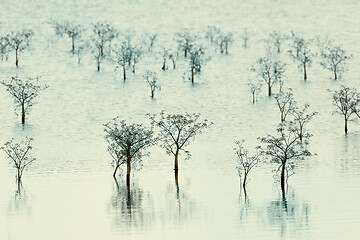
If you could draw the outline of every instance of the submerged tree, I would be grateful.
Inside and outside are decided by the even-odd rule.
[[[1,147],[1,151],[2,149],[7,155],[13,165],[13,167],[17,170],[17,174],[16,178],[17,180],[18,186],[20,189],[23,172],[23,171],[28,169],[27,168],[37,159],[30,155],[30,150],[32,149],[31,142],[34,140],[31,138],[26,138],[26,140],[19,143],[15,142],[14,139],[9,140],[11,141],[5,143],[3,147]]]
[[[228,55],[228,50],[229,46],[233,43],[233,34],[229,32],[230,33],[220,33],[217,38],[217,42],[219,46],[220,50],[220,53],[223,54],[225,50],[226,55],[227,53]]]
[[[177,173],[178,169],[178,156],[181,150],[186,154],[189,159],[190,153],[184,149],[197,134],[201,133],[203,129],[207,128],[213,123],[206,120],[200,120],[200,114],[166,114],[162,111],[161,113],[157,114],[148,114],[152,125],[160,129],[160,140],[162,140],[161,146],[166,149],[167,154],[173,154],[175,158],[174,169]]]
[[[81,61],[81,56],[88,46],[88,43],[86,42],[81,41],[78,45],[75,51],[75,52],[77,55],[77,61],[79,65]]]
[[[158,34],[156,33],[152,34],[146,34],[144,39],[143,42],[146,47],[147,45],[147,49],[150,53],[154,47],[155,44],[158,38]]]
[[[305,125],[310,122],[312,118],[318,114],[318,112],[309,112],[309,108],[310,106],[309,104],[305,104],[303,109],[299,110],[296,106],[293,110],[292,113],[294,123],[297,125],[297,130],[299,137],[300,141],[302,141],[304,130]]]
[[[94,24],[93,25],[93,32],[95,35],[95,41],[99,43],[101,56],[102,55],[104,55],[104,48],[107,43],[109,47],[110,47],[112,40],[118,36],[118,34],[115,28],[108,23],[106,22],[98,22]]]
[[[216,39],[218,34],[220,33],[220,29],[215,26],[208,26],[207,29],[205,36],[205,38],[210,40],[210,44],[213,45]]]
[[[172,61],[173,65],[173,69],[176,69],[176,63],[178,56],[178,51],[174,50],[169,50],[168,52],[168,56],[171,61]]]
[[[95,42],[93,46],[92,45],[91,53],[95,59],[97,64],[97,70],[99,73],[101,66],[101,64],[105,58],[106,55],[103,53],[101,53],[101,46],[100,44]]]
[[[119,47],[116,47],[115,53],[116,55],[116,60],[115,60],[118,65],[117,69],[119,66],[122,67],[123,71],[123,79],[125,82],[126,78],[126,67],[129,60],[129,58],[131,62],[131,54],[129,48],[129,43],[125,41],[124,41],[119,49]]]
[[[304,134],[302,143],[295,124],[296,123],[290,122],[283,122],[278,125],[277,131],[278,136],[269,135],[265,137],[259,138],[265,145],[266,143],[266,149],[262,152],[269,156],[272,162],[279,164],[277,171],[281,172],[280,178],[282,194],[285,196],[285,188],[287,168],[288,166],[292,167],[296,167],[296,161],[312,155],[306,148],[308,144],[308,140],[311,135],[309,134]]]
[[[0,53],[1,61],[3,61],[5,56],[6,61],[8,58],[8,54],[10,50],[11,45],[10,47],[9,36],[7,35],[3,35],[5,36],[0,36]]]
[[[256,67],[252,67],[252,71],[257,72],[257,73],[267,85],[268,87],[268,96],[271,96],[271,89],[274,84],[280,79],[282,75],[285,71],[285,66],[287,65],[281,62],[282,61],[277,61],[273,62],[273,61],[266,57],[262,57],[257,60],[257,65]]]
[[[147,82],[150,88],[151,92],[151,98],[154,98],[154,94],[156,90],[159,90],[160,92],[161,88],[158,84],[156,72],[148,71],[147,70],[143,77]]]
[[[337,113],[344,116],[345,124],[345,134],[347,134],[348,130],[348,122],[353,113],[358,114],[356,110],[357,108],[360,104],[360,93],[358,93],[356,88],[351,88],[343,86],[342,85],[339,91],[334,91],[333,96],[333,102],[335,106],[339,109],[334,113]]]
[[[289,89],[288,93],[283,91],[281,92],[275,96],[276,102],[281,114],[281,122],[283,122],[285,121],[288,114],[293,112],[296,102],[294,101],[293,96],[292,89]]]
[[[346,71],[346,67],[347,61],[348,60],[353,56],[349,55],[346,55],[346,52],[339,46],[335,46],[337,47],[328,47],[321,53],[321,57],[324,59],[320,63],[322,67],[331,71],[334,73],[334,80],[336,80],[340,77],[341,77],[342,73]]]
[[[243,48],[247,49],[248,47],[249,42],[250,34],[247,28],[245,28],[242,35],[241,36],[241,37],[243,41]]]
[[[163,61],[162,70],[165,71],[166,71],[167,67],[166,66],[166,62],[169,56],[168,50],[167,48],[163,48],[162,53],[162,57]]]
[[[38,96],[40,92],[48,87],[47,85],[43,86],[39,85],[39,77],[33,78],[29,78],[22,79],[16,76],[15,77],[11,77],[11,79],[7,81],[3,81],[2,83],[6,88],[6,89],[14,99],[15,112],[16,114],[17,109],[21,109],[21,121],[23,125],[25,122],[25,114],[29,112],[34,103],[34,99]]]
[[[132,65],[132,72],[135,73],[135,67],[138,62],[139,62],[141,57],[142,57],[143,53],[142,48],[139,46],[135,46],[131,48],[130,49],[131,53]]]
[[[297,61],[300,62],[299,67],[300,68],[303,70],[304,77],[304,81],[308,80],[307,79],[307,67],[311,66],[313,54],[312,54],[310,49],[309,46],[312,41],[313,40],[308,40],[300,39],[302,40],[298,40],[296,51],[296,53],[292,53],[294,52],[291,50],[289,52],[292,57]]]
[[[131,169],[137,167],[141,167],[141,158],[150,154],[146,150],[149,146],[154,145],[156,141],[153,137],[153,131],[147,129],[141,124],[128,124],[123,120],[119,121],[118,117],[113,119],[113,120],[105,124],[104,123],[106,135],[105,138],[108,143],[108,151],[113,159],[113,165],[115,168],[113,175],[114,178],[116,178],[116,173],[118,169],[121,165],[126,164],[127,173],[126,176],[127,185],[130,185],[130,177]]]
[[[184,51],[184,57],[187,57],[189,52],[192,48],[193,47],[194,41],[196,37],[190,33],[191,32],[187,29],[183,29],[182,32],[180,32],[176,34],[178,38],[177,40],[179,48],[180,49],[183,51]]]
[[[34,34],[33,30],[25,29],[24,30],[16,32],[11,32],[8,37],[9,45],[15,52],[15,62],[17,67],[18,65],[19,57],[22,52],[27,48],[28,48],[31,42],[32,37]]]
[[[276,49],[279,54],[281,51],[281,45],[289,38],[285,35],[281,34],[276,31],[273,31],[273,32],[269,34],[269,41],[272,42]]]
[[[252,96],[252,103],[254,103],[258,100],[256,100],[258,94],[260,90],[262,85],[260,81],[254,82],[250,80],[249,80],[248,84],[250,92],[251,92]]]
[[[190,78],[193,85],[194,83],[194,76],[200,74],[202,66],[206,63],[209,59],[205,57],[205,49],[201,46],[199,47],[194,47],[190,52],[190,63],[189,61],[190,66],[189,66],[191,74],[191,76]]]
[[[236,141],[235,143],[237,146],[234,150],[238,158],[238,163],[239,165],[237,167],[240,178],[242,174],[243,176],[243,183],[242,185],[246,196],[246,185],[248,177],[249,172],[259,163],[260,163],[260,146],[256,147],[256,153],[252,156],[250,156],[248,151],[243,145],[245,141],[246,140]]]

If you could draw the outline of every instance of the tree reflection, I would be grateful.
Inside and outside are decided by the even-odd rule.
[[[292,191],[287,198],[283,196],[276,200],[271,201],[267,208],[267,212],[270,224],[280,228],[276,230],[280,230],[281,236],[293,235],[297,232],[309,227],[309,215],[310,209],[309,204],[305,201],[299,202],[296,197],[293,191]]]
[[[32,210],[31,201],[28,199],[31,199],[24,188],[22,188],[18,187],[14,194],[14,195],[10,200],[8,206],[8,213],[9,215],[18,214],[27,214],[29,217],[31,214]]]

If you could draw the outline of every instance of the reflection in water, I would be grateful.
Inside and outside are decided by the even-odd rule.
[[[252,209],[252,205],[248,196],[246,192],[246,188],[244,188],[243,191],[240,191],[239,198],[239,202],[240,206],[239,215],[240,222],[242,222],[244,219],[246,222],[246,218],[251,214]],[[240,189],[242,189],[241,186]]]
[[[298,202],[293,191],[286,197],[288,198],[282,197],[279,199],[271,201],[267,208],[267,212],[270,225],[276,226],[275,230],[280,232],[281,236],[286,236],[288,235],[293,236],[295,233],[300,232],[309,227],[309,204],[304,201]]]
[[[125,227],[142,227],[150,225],[154,217],[153,210],[151,207],[147,208],[148,212],[144,212],[144,202],[149,202],[150,198],[149,194],[144,195],[143,190],[137,186],[134,182],[127,186],[124,182],[119,182],[115,179],[115,189],[112,196],[111,201],[111,205],[114,224],[117,229],[121,229]],[[143,200],[145,196],[147,199]]]
[[[24,188],[18,188],[15,192],[13,197],[10,200],[8,206],[8,214],[11,216],[17,214],[21,214],[31,216],[32,210],[31,197],[29,197],[29,196]]]

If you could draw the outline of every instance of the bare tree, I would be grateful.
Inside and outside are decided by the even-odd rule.
[[[31,41],[32,37],[34,34],[32,30],[28,29],[23,29],[22,31],[14,32],[10,32],[8,40],[9,40],[9,44],[12,50],[13,49],[15,52],[15,57],[16,55],[15,61],[17,67],[18,65],[19,57],[22,52],[27,48],[30,46]]]
[[[141,168],[141,158],[150,154],[146,150],[149,146],[154,145],[156,141],[153,137],[153,131],[147,129],[141,124],[128,124],[123,120],[120,121],[119,118],[114,118],[113,120],[105,124],[104,123],[106,136],[104,137],[108,143],[108,150],[113,159],[113,164],[115,168],[113,175],[114,178],[116,178],[116,173],[118,169],[121,165],[126,164],[127,173],[126,177],[127,185],[130,186],[130,178],[131,168],[136,166]]]
[[[247,28],[245,28],[242,35],[241,36],[241,37],[243,41],[243,48],[247,49],[248,48],[248,44],[250,36],[250,34]]]
[[[289,50],[290,55],[296,60],[299,62],[300,62],[299,67],[300,68],[303,70],[304,77],[304,81],[308,80],[307,79],[307,67],[310,66],[311,67],[313,54],[311,52],[309,45],[311,44],[312,40],[308,40],[300,39],[297,44],[296,47],[296,53],[295,53],[291,50]]]
[[[152,125],[160,129],[160,140],[162,140],[161,146],[166,149],[167,154],[174,154],[175,159],[174,169],[176,173],[178,170],[178,156],[180,151],[182,151],[186,154],[189,159],[190,155],[189,151],[184,149],[197,134],[201,133],[203,129],[207,128],[213,123],[211,122],[209,123],[207,119],[200,121],[200,114],[166,114],[162,111],[161,113],[157,114],[148,114]]]
[[[171,61],[172,61],[173,65],[173,69],[176,69],[176,63],[178,56],[178,51],[174,50],[169,50],[168,52],[168,56]]]
[[[254,103],[255,104],[257,96],[260,90],[262,85],[260,81],[254,82],[250,80],[249,80],[248,84],[250,92],[251,92],[252,96],[252,103]]]
[[[237,166],[238,172],[240,177],[242,177],[241,175],[243,175],[243,184],[242,185],[246,196],[246,185],[248,177],[249,172],[259,163],[260,163],[260,157],[261,155],[260,150],[260,146],[259,146],[255,148],[256,152],[253,156],[250,156],[248,151],[243,145],[245,141],[246,140],[236,141],[235,143],[237,146],[234,150],[238,158],[237,160],[239,165]]]
[[[132,62],[132,72],[135,73],[135,67],[136,65],[140,60],[143,54],[143,52],[141,46],[137,45],[135,46],[131,48],[130,47]]]
[[[262,57],[257,60],[257,65],[256,67],[252,67],[252,71],[257,72],[257,73],[267,85],[268,87],[268,96],[271,96],[271,89],[274,84],[280,79],[282,75],[285,71],[285,66],[287,65],[281,62],[282,61],[277,61],[273,62],[273,61],[266,57]]]
[[[183,29],[182,32],[180,32],[176,34],[178,39],[177,40],[179,48],[180,49],[183,51],[184,51],[184,56],[187,57],[190,50],[192,49],[194,41],[197,38],[193,35],[192,35],[188,29]]]
[[[207,29],[206,33],[205,38],[210,40],[210,44],[213,45],[216,39],[218,34],[220,33],[220,29],[215,26],[208,26]]]
[[[294,123],[297,125],[297,130],[299,137],[300,141],[302,141],[304,129],[305,125],[310,122],[312,118],[318,114],[318,112],[309,112],[309,108],[310,106],[309,104],[305,104],[303,108],[304,109],[299,110],[296,106],[293,110],[292,113]]]
[[[123,71],[123,79],[125,82],[126,78],[126,66],[129,61],[130,58],[131,60],[131,54],[128,42],[124,41],[121,46],[122,47],[117,47],[117,45],[115,49],[116,58],[116,62],[118,65],[117,69],[119,66],[122,67]]]
[[[23,171],[28,169],[27,168],[37,159],[30,155],[30,150],[32,149],[31,142],[34,140],[31,138],[26,138],[26,140],[18,143],[13,140],[15,139],[12,139],[4,144],[4,146],[0,148],[5,152],[13,165],[13,166],[17,171],[17,175],[16,177],[18,185],[18,188],[20,188]]]
[[[71,38],[72,42],[72,51],[74,54],[75,50],[75,40],[79,39],[81,37],[81,33],[85,30],[81,25],[72,23],[67,23],[66,27],[65,28],[65,33]]]
[[[88,43],[83,41],[81,41],[78,45],[75,51],[77,55],[78,64],[80,64],[81,60],[81,56],[83,52],[87,49],[88,45]]]
[[[97,65],[97,70],[99,73],[101,65],[101,64],[105,59],[106,55],[103,53],[101,53],[101,45],[99,43],[95,42],[93,46],[92,45],[91,53],[94,57],[96,61]]]
[[[286,92],[283,91],[281,92],[275,96],[276,102],[281,114],[281,122],[283,122],[285,121],[288,114],[293,112],[296,103],[293,98],[293,96],[292,89],[290,89]]]
[[[0,51],[1,61],[3,61],[5,56],[6,61],[8,58],[8,54],[10,50],[10,45],[9,36],[7,35],[5,35],[0,37]]]
[[[339,91],[334,91],[333,96],[333,101],[334,105],[338,108],[336,112],[334,112],[344,116],[345,124],[345,134],[347,134],[348,130],[348,122],[353,113],[358,114],[356,110],[360,103],[360,93],[358,93],[356,88],[351,88],[343,86],[342,85]]]
[[[201,46],[198,47],[193,47],[191,51],[190,52],[190,57],[189,66],[191,74],[191,76],[190,78],[193,85],[194,83],[194,76],[200,74],[202,66],[210,59],[205,57],[205,49]]]
[[[158,34],[156,33],[152,34],[145,34],[145,36],[143,42],[146,47],[147,45],[147,49],[150,53],[154,47],[155,44],[158,38]]]
[[[159,90],[160,92],[161,88],[158,84],[156,72],[149,71],[145,71],[147,72],[143,75],[144,78],[147,82],[150,88],[151,92],[151,98],[154,98],[154,94],[156,90]]]
[[[104,55],[104,48],[107,43],[110,48],[112,40],[118,36],[118,34],[115,28],[108,23],[106,22],[98,22],[94,24],[93,25],[93,32],[95,35],[95,41],[99,43],[101,56],[102,55]]]
[[[283,196],[285,197],[285,186],[286,170],[288,166],[295,167],[296,165],[296,161],[312,155],[306,148],[308,144],[308,140],[311,135],[309,134],[303,134],[303,142],[299,141],[300,137],[297,130],[295,123],[291,122],[283,122],[279,124],[277,130],[278,136],[269,135],[265,137],[259,138],[266,146],[266,150],[265,148],[262,152],[270,157],[272,162],[279,164],[277,171],[281,171],[280,179],[281,183],[281,188]]]
[[[303,45],[305,40],[303,38],[296,36],[294,32],[292,30],[291,33],[291,41],[292,39],[291,48],[294,50],[290,50],[292,54],[296,56],[297,57],[299,57],[299,53]],[[296,52],[296,54],[293,54],[293,52]]]
[[[169,53],[167,48],[163,48],[162,53],[163,64],[162,69],[164,71],[166,71],[167,67],[166,66],[166,62],[169,56]]]
[[[337,47],[328,47],[321,53],[321,57],[324,59],[320,63],[322,67],[331,71],[334,73],[334,80],[336,80],[340,77],[341,77],[342,73],[346,71],[346,67],[347,61],[348,60],[353,56],[351,55],[346,55],[346,52],[339,46],[335,46]]]
[[[217,42],[219,46],[220,50],[220,53],[223,54],[225,50],[226,55],[227,53],[228,55],[228,50],[229,46],[233,43],[234,39],[233,38],[233,34],[230,32],[226,33],[220,33],[217,38]]]
[[[29,112],[34,103],[34,99],[38,96],[40,92],[48,87],[47,85],[43,86],[39,85],[39,77],[33,78],[29,78],[22,79],[16,76],[15,77],[11,77],[11,79],[7,81],[3,81],[2,83],[6,88],[7,92],[14,98],[14,102],[15,112],[16,114],[17,109],[21,109],[21,121],[23,125],[25,122],[25,114]]]
[[[269,34],[269,41],[272,42],[276,49],[279,54],[281,51],[281,46],[288,38],[289,37],[276,31],[273,31],[273,32]]]

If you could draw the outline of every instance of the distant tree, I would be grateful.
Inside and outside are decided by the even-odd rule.
[[[143,39],[144,44],[147,48],[147,49],[150,53],[154,47],[155,44],[158,38],[158,34],[156,33],[152,34],[146,34],[144,40]]]
[[[163,48],[162,53],[163,64],[162,69],[164,71],[166,71],[167,67],[166,66],[166,62],[169,56],[169,53],[167,48]]]
[[[13,138],[8,142],[5,143],[3,147],[1,147],[1,151],[2,149],[7,155],[13,165],[13,166],[17,171],[17,175],[16,177],[18,185],[18,188],[20,188],[23,171],[28,169],[27,168],[37,159],[30,155],[30,150],[32,149],[31,142],[34,140],[31,138],[26,138],[26,140],[19,143],[15,142]]]
[[[299,141],[300,137],[297,131],[295,123],[291,122],[283,122],[278,125],[277,131],[279,136],[275,136],[269,135],[265,137],[259,138],[266,145],[266,149],[263,150],[263,154],[268,155],[271,159],[272,162],[279,164],[277,171],[281,171],[280,180],[281,184],[281,188],[283,196],[285,196],[285,188],[287,168],[288,166],[292,167],[292,168],[296,166],[296,161],[312,155],[306,148],[308,144],[308,140],[311,135],[309,134],[303,134],[303,142]]]
[[[99,43],[95,42],[92,47],[91,49],[91,53],[94,57],[96,61],[97,65],[97,70],[99,73],[101,65],[101,64],[105,59],[106,55],[103,53],[101,53],[101,45]]]
[[[0,36],[0,51],[1,61],[3,61],[5,56],[6,61],[8,58],[8,54],[10,50],[10,45],[9,36],[7,35],[3,35],[5,36]]]
[[[357,116],[358,114],[356,110],[360,104],[360,93],[356,91],[358,90],[355,88],[351,88],[343,86],[342,85],[339,91],[334,91],[333,96],[333,102],[336,107],[338,111],[334,112],[344,116],[345,124],[345,134],[347,134],[348,130],[348,122],[350,118],[354,112]]]
[[[260,81],[254,82],[250,80],[249,80],[248,84],[250,92],[251,92],[252,96],[252,103],[255,103],[256,101],[257,96],[260,90],[262,85]]]
[[[241,37],[243,41],[243,48],[245,48],[245,50],[248,46],[249,39],[250,37],[250,33],[249,33],[247,28],[245,28],[242,35],[241,36]]]
[[[127,171],[126,180],[128,185],[130,185],[130,178],[131,168],[137,167],[141,167],[141,158],[149,154],[146,150],[148,147],[154,144],[156,140],[153,138],[153,134],[152,130],[148,130],[141,124],[128,124],[123,120],[120,121],[119,118],[114,118],[113,120],[105,124],[104,123],[106,136],[104,137],[108,143],[108,151],[113,159],[113,164],[115,168],[113,175],[114,178],[116,178],[116,173],[118,169],[121,165],[126,164]]]
[[[296,56],[296,58],[299,57],[299,53],[304,44],[305,39],[302,38],[297,36],[292,30],[291,32],[291,42],[292,40],[291,46],[292,50],[288,51],[292,54]],[[293,53],[295,52],[296,54]]]
[[[341,77],[342,73],[346,71],[346,67],[347,61],[348,60],[353,56],[351,55],[346,55],[346,52],[339,46],[335,46],[337,47],[328,47],[321,53],[321,57],[324,59],[320,63],[322,67],[331,71],[334,73],[334,80],[336,80],[340,77]]]
[[[286,64],[285,64],[280,61],[275,61],[275,62],[266,57],[262,57],[257,60],[257,65],[256,67],[252,67],[252,71],[257,72],[257,73],[267,85],[268,87],[268,96],[271,96],[271,89],[274,84],[280,79],[282,75],[285,71],[285,68]]]
[[[194,83],[194,76],[200,74],[202,66],[206,63],[209,59],[205,57],[205,49],[201,46],[197,47],[193,47],[191,51],[190,52],[190,57],[189,66],[191,74],[191,81],[193,85]]]
[[[284,122],[286,119],[287,115],[292,113],[295,107],[296,102],[294,101],[293,96],[292,89],[290,89],[286,92],[282,91],[275,96],[276,102],[281,114],[281,122]]]
[[[207,119],[200,121],[200,114],[166,114],[162,111],[161,113],[157,114],[149,114],[152,126],[156,127],[160,129],[160,140],[162,141],[161,146],[166,149],[167,154],[174,154],[175,159],[174,169],[176,173],[178,170],[178,156],[180,151],[184,151],[188,158],[190,157],[190,152],[184,149],[197,134],[201,133],[203,129],[207,128],[213,123],[211,122],[209,123]]]
[[[313,54],[311,52],[309,45],[311,44],[312,40],[307,40],[301,39],[303,40],[299,40],[296,50],[296,54],[295,52],[294,54],[292,50],[289,50],[290,55],[296,60],[299,62],[300,62],[299,67],[299,68],[303,69],[304,79],[305,82],[307,79],[307,67],[310,66],[311,67]]]
[[[16,32],[10,32],[8,40],[9,40],[9,45],[11,48],[11,49],[15,51],[16,60],[15,61],[17,67],[18,65],[19,57],[22,52],[27,48],[28,48],[31,42],[31,39],[34,34],[32,30],[26,29],[24,29],[24,30]]]
[[[81,41],[78,45],[75,51],[77,55],[78,60],[78,64],[80,64],[81,60],[81,54],[85,51],[88,46],[88,43],[83,41]]]
[[[135,73],[135,67],[136,65],[140,60],[143,54],[143,50],[142,50],[141,46],[137,46],[139,45],[135,46],[131,48],[130,48],[132,63],[132,72]]]
[[[213,45],[216,39],[218,34],[220,33],[220,29],[215,26],[208,26],[207,29],[206,33],[205,38],[210,40],[210,44]]]
[[[229,46],[233,43],[234,39],[233,38],[233,34],[229,32],[230,33],[220,33],[217,38],[217,42],[219,46],[220,50],[220,53],[223,54],[225,50],[226,55],[227,53],[228,55],[228,50]]]
[[[156,90],[159,90],[160,92],[161,88],[158,84],[156,72],[149,71],[145,71],[147,72],[143,75],[144,78],[147,82],[150,88],[151,92],[151,98],[154,98],[154,94]]]
[[[108,23],[106,22],[98,22],[94,24],[93,25],[93,32],[95,35],[95,41],[99,44],[100,48],[100,51],[101,55],[104,55],[104,48],[107,43],[110,48],[112,40],[118,36],[118,34],[115,28]]]
[[[276,49],[279,54],[281,51],[281,46],[288,38],[288,36],[278,33],[280,32],[274,31],[273,32],[269,34],[269,41],[272,42]]]
[[[302,141],[304,130],[305,125],[309,123],[313,117],[317,115],[319,113],[317,112],[309,112],[309,108],[310,106],[309,104],[305,104],[303,109],[299,110],[296,106],[293,110],[292,113],[294,123],[297,125],[297,130],[299,137],[300,141]]]
[[[116,47],[115,49],[116,58],[116,62],[118,65],[118,67],[122,67],[123,71],[123,79],[125,82],[126,78],[126,66],[129,61],[130,58],[131,60],[131,54],[128,42],[124,41],[120,47]]]
[[[75,50],[75,40],[79,39],[81,37],[81,33],[85,30],[81,25],[72,23],[67,23],[66,27],[65,28],[65,33],[71,38],[72,42],[72,51],[74,54]]]
[[[243,182],[242,186],[246,195],[246,185],[248,177],[249,172],[259,163],[260,163],[260,155],[261,157],[260,150],[260,146],[259,146],[255,148],[256,152],[253,156],[250,156],[248,151],[243,145],[245,141],[246,140],[236,141],[235,143],[237,146],[234,150],[238,158],[237,160],[239,165],[237,167],[240,176],[241,178],[243,174]]]
[[[176,69],[176,63],[178,56],[178,51],[174,50],[169,50],[168,52],[168,56],[171,61],[172,61],[173,65],[173,69]]]
[[[183,29],[182,32],[177,33],[177,40],[179,48],[180,49],[183,51],[184,51],[184,56],[187,57],[188,55],[188,54],[192,48],[196,37],[190,33],[188,29]]]
[[[43,86],[39,85],[39,77],[33,78],[28,78],[22,79],[16,76],[15,77],[11,77],[11,79],[7,81],[3,81],[2,83],[6,88],[7,92],[14,98],[14,102],[15,112],[16,114],[17,109],[21,109],[21,121],[23,125],[25,122],[25,114],[29,112],[34,103],[34,99],[38,96],[40,92],[48,87],[47,85]]]

